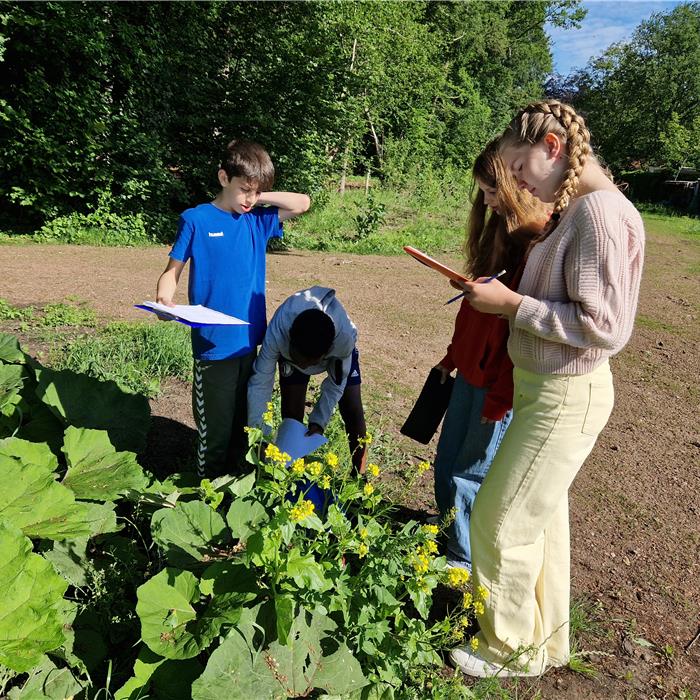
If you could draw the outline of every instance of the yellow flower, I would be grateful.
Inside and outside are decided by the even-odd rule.
[[[470,641],[470,647],[473,652],[476,652],[479,646],[479,641],[477,637],[472,637]]]
[[[309,473],[312,477],[316,477],[320,476],[323,470],[323,464],[317,461],[313,461],[315,462],[310,463],[307,468]]]
[[[360,558],[364,558],[367,554],[369,550],[368,546],[365,543],[361,543],[358,548],[358,554]]]
[[[476,615],[483,615],[485,610],[484,607],[483,603],[480,601],[475,601],[473,605],[473,608]]]
[[[265,453],[265,457],[270,460],[277,462],[283,465],[290,461],[291,457],[286,453],[281,452],[275,444],[269,444],[266,448]]]
[[[435,536],[438,534],[439,530],[438,526],[432,524],[422,525],[422,530],[429,536]]]
[[[421,474],[429,470],[430,470],[431,466],[429,462],[427,461],[422,461],[418,463],[417,468],[418,473]]]
[[[430,589],[428,585],[425,580],[421,577],[418,577],[417,582],[418,587],[421,591],[425,593],[429,593]]]
[[[415,571],[419,574],[427,572],[429,568],[430,564],[430,560],[428,556],[422,549],[423,548],[419,548],[415,551],[412,563],[413,567]]]
[[[380,473],[380,468],[377,464],[371,463],[367,466],[367,471],[370,476],[373,477],[378,477]]]
[[[477,586],[477,596],[483,601],[484,601],[488,598],[489,592],[487,588],[481,584]]]
[[[425,550],[426,550],[428,554],[436,554],[438,550],[438,547],[436,542],[432,540],[428,540],[425,546]]]
[[[263,414],[262,419],[264,423],[268,425],[272,425],[273,421],[273,413],[269,411],[268,411],[264,413]]]
[[[303,500],[293,507],[290,512],[290,519],[295,522],[301,521],[313,514],[315,508],[313,502],[309,500]]]
[[[364,540],[365,538],[366,540],[368,536],[368,532],[367,529],[363,527],[360,531],[359,534],[360,538]]]
[[[331,480],[330,476],[327,475],[323,477],[322,478],[319,483],[320,483],[321,488],[325,489],[329,489],[331,484]]]
[[[292,467],[292,471],[294,475],[299,476],[303,475],[305,470],[305,464],[303,459],[299,458],[293,462]]]
[[[460,588],[468,582],[470,577],[469,570],[457,567],[449,568],[448,575],[448,581],[449,585],[456,588]]]
[[[363,492],[366,497],[367,497],[371,496],[374,491],[374,487],[371,483],[367,483],[364,487]]]
[[[327,453],[325,458],[328,465],[333,469],[337,468],[339,462],[337,454],[330,452]]]
[[[463,628],[467,628],[470,624],[470,620],[468,616],[464,615],[464,616],[460,617],[458,621],[458,625]]]
[[[473,601],[473,597],[471,592],[465,592],[463,598],[463,603],[462,601],[463,608],[467,609],[471,606]]]

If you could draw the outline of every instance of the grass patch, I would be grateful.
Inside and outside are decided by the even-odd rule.
[[[571,652],[568,667],[572,672],[591,678],[597,677],[597,671],[587,660],[590,653],[583,648],[585,642],[610,638],[610,632],[604,624],[602,605],[585,597],[573,598],[570,607],[570,641]]]
[[[700,241],[700,219],[693,217],[646,211],[642,210],[642,217],[644,221],[646,231],[651,234],[677,237],[696,242]]]
[[[0,298],[0,321],[13,321],[28,322],[33,319],[35,310],[31,307],[20,308],[12,305],[4,299]]]
[[[653,330],[664,331],[674,334],[678,332],[677,328],[671,324],[665,322],[643,314],[638,314],[635,320],[636,325]]]
[[[95,327],[97,324],[97,317],[95,311],[87,306],[85,302],[75,304],[69,304],[60,302],[46,305],[43,309],[43,314],[40,321],[41,325],[49,328],[72,327]]]
[[[57,343],[49,353],[49,364],[56,369],[69,369],[102,380],[112,380],[126,390],[152,397],[159,393],[162,380],[168,377],[176,377],[185,380],[191,380],[192,355],[188,329],[177,323],[140,323],[114,322],[91,334],[85,334]]]

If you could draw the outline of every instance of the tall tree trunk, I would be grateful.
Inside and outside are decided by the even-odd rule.
[[[351,145],[350,136],[348,135],[343,157],[342,171],[339,190],[342,197],[345,193],[346,183],[347,169]],[[357,42],[357,37],[353,41],[353,45],[350,66],[350,72],[352,72],[354,68],[354,64],[356,56]]]

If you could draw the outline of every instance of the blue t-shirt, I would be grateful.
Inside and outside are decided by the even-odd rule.
[[[209,202],[184,211],[179,221],[177,238],[170,253],[171,258],[183,262],[190,260],[189,283],[189,304],[199,304],[250,322],[248,326],[208,326],[192,329],[192,345],[194,358],[205,360],[221,360],[247,354],[262,342],[266,328],[265,282],[267,241],[271,238],[283,236],[277,207],[260,207],[242,215],[222,210]]]

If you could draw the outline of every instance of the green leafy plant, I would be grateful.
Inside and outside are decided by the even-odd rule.
[[[118,699],[189,697],[199,700],[328,696],[359,700],[376,697],[413,700],[429,689],[446,700],[468,697],[456,681],[441,677],[442,649],[464,641],[473,613],[480,612],[486,590],[471,591],[466,571],[447,568],[444,557],[437,556],[438,526],[393,520],[391,504],[381,495],[380,465],[371,461],[364,476],[353,473],[348,454],[329,450],[306,460],[291,461],[256,428],[249,430],[251,472],[199,481],[184,474],[155,482],[140,468],[133,453],[119,450],[126,434],[113,430],[114,413],[126,414],[130,436],[140,418],[132,396],[113,388],[106,396],[103,384],[80,374],[48,370],[26,356],[12,337],[0,335],[0,368],[8,372],[1,406],[8,423],[0,423],[0,464],[9,482],[0,510],[0,547],[5,575],[18,584],[0,603],[0,662],[12,671],[2,681],[13,699],[29,698],[36,687],[55,686],[57,693],[111,694]],[[446,618],[431,617],[434,591],[441,582],[461,590],[460,601]],[[77,402],[75,392],[93,409],[89,426]],[[50,439],[41,439],[40,424],[49,417]],[[34,441],[18,437],[35,422]],[[274,430],[275,412],[270,405],[264,417]],[[134,648],[133,656],[110,657],[125,648]]]
[[[34,309],[31,307],[20,308],[12,305],[4,299],[0,298],[0,321],[10,320],[29,321],[34,317]]]
[[[372,190],[369,190],[363,207],[356,217],[355,222],[356,238],[360,240],[378,232],[385,218],[386,212],[385,206],[380,200],[376,198]]]
[[[41,319],[41,325],[51,328],[67,326],[72,326],[95,327],[97,319],[94,310],[84,305],[76,305],[60,302],[46,305],[43,309],[43,315]]]

